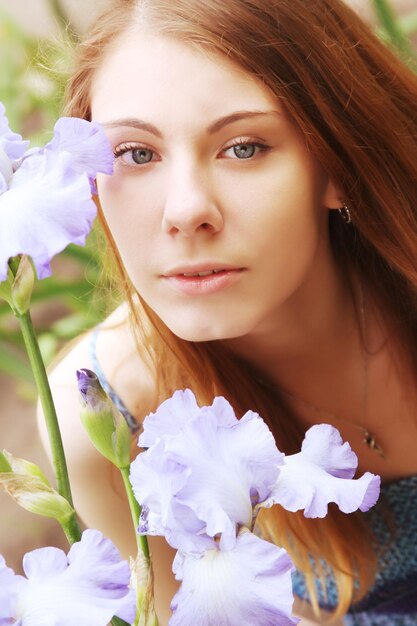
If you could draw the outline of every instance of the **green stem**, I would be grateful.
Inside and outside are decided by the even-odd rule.
[[[81,539],[81,533],[76,517],[75,512],[65,523],[61,522],[61,525],[70,546]]]
[[[65,456],[55,408],[53,401],[48,379],[36,336],[30,315],[30,311],[24,314],[17,316],[37,387],[42,405],[52,453],[52,457],[58,492],[62,496],[73,506],[72,498]],[[71,544],[81,539],[81,532],[74,515],[73,520],[68,524],[68,528],[65,531]]]
[[[138,526],[141,508],[134,496],[129,477],[130,467],[120,468],[120,469],[128,499],[129,505],[134,526],[137,544],[138,548],[143,554],[149,563],[150,557],[148,544],[146,536],[142,536],[137,533],[136,530]]]

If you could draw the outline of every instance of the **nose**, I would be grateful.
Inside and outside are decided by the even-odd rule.
[[[201,232],[212,234],[219,232],[223,226],[223,216],[214,198],[213,190],[208,179],[205,179],[203,173],[198,171],[198,167],[190,167],[175,168],[171,175],[170,181],[167,187],[162,222],[162,228],[166,233],[192,237]]]

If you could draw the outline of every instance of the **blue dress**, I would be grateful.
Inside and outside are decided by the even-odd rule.
[[[378,555],[378,572],[373,586],[361,601],[351,606],[348,613],[344,618],[346,626],[417,626],[417,474],[382,485],[380,498],[376,506],[365,514],[382,548]],[[324,595],[319,582],[317,586],[320,603],[323,609],[332,610],[337,606],[337,591],[330,568],[326,577],[326,593]],[[309,601],[303,574],[296,572],[293,576],[293,592],[302,599]],[[381,512],[383,506],[388,506],[395,523],[394,537],[391,533]]]
[[[345,626],[417,626],[417,475],[382,484],[380,499],[376,506],[365,514],[374,532],[379,544],[385,548],[378,557],[378,572],[373,586],[361,601],[351,606],[345,618]],[[140,425],[127,409],[121,399],[110,386],[97,359],[96,348],[98,328],[92,334],[90,346],[90,358],[92,366],[102,385],[125,418],[132,432],[139,432]],[[330,567],[327,569],[325,594],[317,581],[317,588],[320,606],[324,609],[333,610],[338,604],[337,590]],[[303,574],[297,571],[293,575],[293,590],[302,600],[310,601]],[[388,505],[396,525],[395,534],[393,538],[381,512],[381,507]]]

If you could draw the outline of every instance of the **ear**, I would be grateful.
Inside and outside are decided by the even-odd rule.
[[[339,209],[343,204],[343,195],[341,191],[329,177],[323,191],[322,199],[322,203],[325,208],[330,209]]]

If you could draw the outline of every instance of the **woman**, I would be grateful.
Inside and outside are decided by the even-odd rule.
[[[416,536],[417,441],[415,384],[417,331],[417,219],[415,193],[417,174],[417,79],[382,45],[352,11],[338,0],[165,0],[113,1],[80,48],[76,68],[68,89],[68,113],[103,123],[116,156],[114,176],[97,178],[101,220],[108,246],[116,259],[126,300],[101,327],[82,339],[52,372],[51,381],[62,426],[78,511],[88,525],[101,529],[128,555],[135,550],[122,488],[108,463],[96,454],[80,427],[74,369],[91,366],[122,403],[133,432],[145,415],[178,388],[191,387],[202,404],[224,394],[239,413],[256,409],[268,422],[282,451],[296,452],[307,427],[324,421],[337,427],[358,455],[360,469],[380,474],[384,483],[380,507],[371,516],[345,516],[332,509],[325,520],[311,520],[273,508],[259,520],[262,533],[288,548],[300,572],[294,582],[300,612],[322,623],[329,611],[349,624],[417,624],[417,545]],[[162,539],[152,538],[157,610],[164,625],[176,585],[170,573],[171,552]]]

